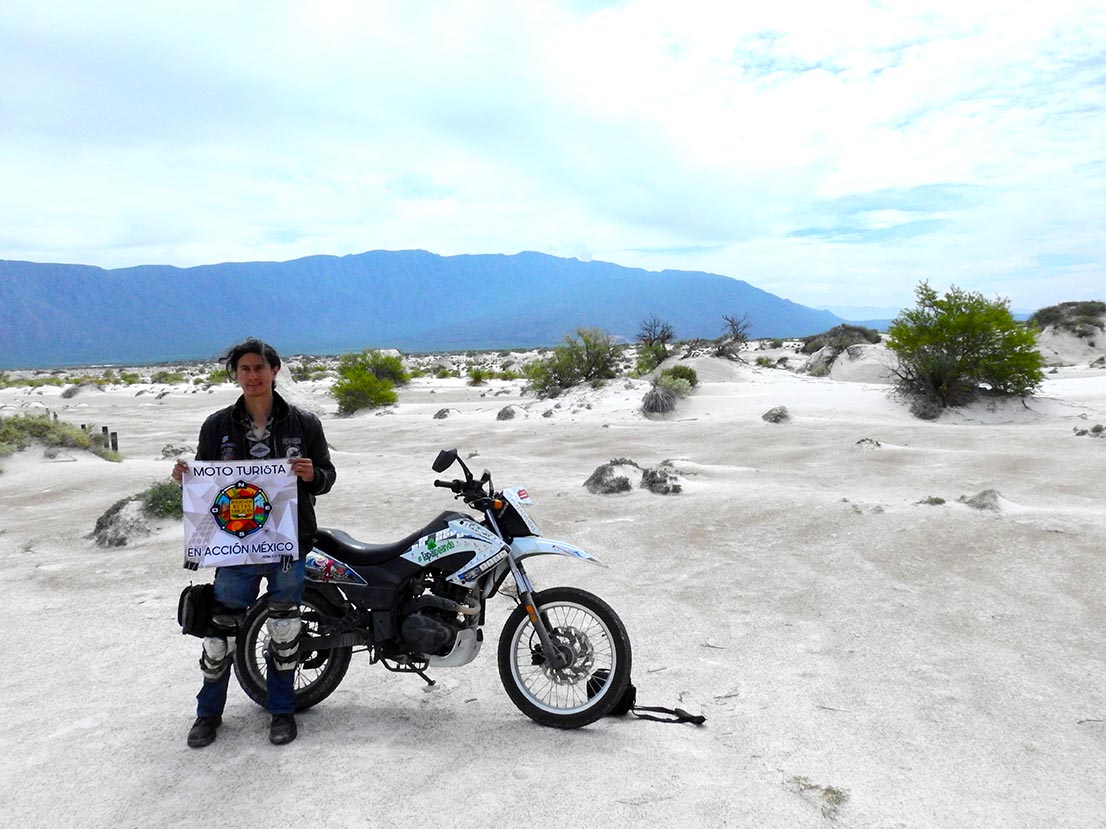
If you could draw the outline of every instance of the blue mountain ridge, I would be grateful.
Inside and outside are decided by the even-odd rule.
[[[585,262],[536,253],[441,256],[423,251],[375,251],[343,256],[314,256],[283,262],[224,263],[184,268],[156,265],[107,270],[92,266],[0,260],[0,368],[31,368],[101,364],[148,363],[212,358],[236,341],[254,335],[270,341],[286,354],[334,354],[370,348],[396,348],[404,352],[551,347],[580,327],[598,327],[623,340],[632,342],[642,321],[653,314],[672,325],[679,339],[717,337],[725,326],[721,315],[749,316],[751,337],[791,337],[819,333],[843,321],[835,315],[787,301],[737,279],[708,273],[669,270],[654,272],[595,261]]]

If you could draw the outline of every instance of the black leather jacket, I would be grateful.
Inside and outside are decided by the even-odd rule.
[[[290,405],[275,392],[269,438],[264,441],[271,449],[266,458],[307,457],[313,461],[315,476],[312,482],[298,481],[298,533],[301,559],[312,547],[314,534],[317,527],[314,506],[316,496],[327,493],[335,483],[336,475],[320,420],[313,414]],[[195,460],[206,461],[231,460],[256,460],[249,450],[251,445],[245,434],[253,427],[242,396],[236,403],[209,416],[201,427]]]

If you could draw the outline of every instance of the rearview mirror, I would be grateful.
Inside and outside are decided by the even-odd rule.
[[[437,473],[442,473],[452,465],[458,458],[457,450],[455,449],[444,449],[439,452],[432,466],[433,471]]]

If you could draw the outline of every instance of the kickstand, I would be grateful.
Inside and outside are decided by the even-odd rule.
[[[433,687],[436,685],[436,682],[428,677],[423,671],[415,670],[417,671],[413,671],[426,682],[428,686]],[[428,688],[423,690],[429,690]]]

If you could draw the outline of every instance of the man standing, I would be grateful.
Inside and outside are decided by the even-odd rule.
[[[204,640],[200,664],[204,682],[197,696],[197,717],[188,734],[188,745],[196,749],[214,742],[225,705],[236,632],[257,597],[262,578],[266,579],[267,591],[261,599],[269,604],[267,671],[267,708],[271,715],[270,740],[275,746],[289,743],[296,738],[294,679],[298,661],[299,609],[304,587],[304,562],[317,526],[314,511],[315,496],[329,492],[336,476],[319,418],[289,404],[275,392],[275,379],[282,364],[276,350],[254,337],[234,346],[225,358],[226,370],[243,391],[235,404],[209,416],[201,426],[196,461],[287,459],[297,480],[299,559],[266,564],[253,564],[216,568],[214,583],[215,603],[211,626]],[[172,470],[172,478],[180,484],[188,463],[179,459]]]

